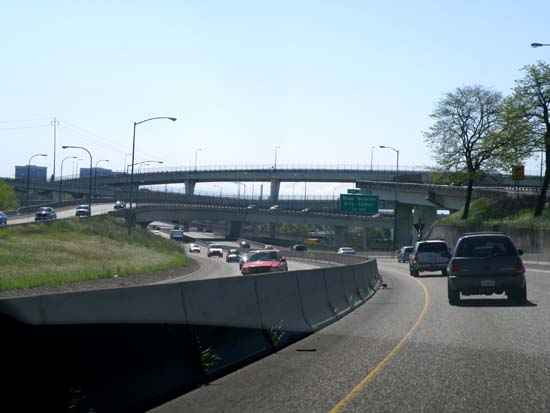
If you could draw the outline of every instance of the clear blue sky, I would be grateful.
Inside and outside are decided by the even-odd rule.
[[[201,1],[13,2],[3,4],[0,19],[2,54],[0,94],[0,176],[13,176],[15,164],[24,165],[33,153],[46,152],[50,157],[35,160],[39,164],[53,167],[53,131],[49,123],[54,116],[59,120],[58,145],[84,145],[92,151],[95,159],[111,159],[110,167],[121,171],[131,147],[133,122],[154,116],[176,116],[178,122],[154,121],[137,127],[136,161],[160,159],[168,166],[193,165],[197,147],[199,165],[238,164],[272,164],[278,145],[278,164],[370,164],[371,146],[390,145],[400,149],[400,165],[434,165],[421,134],[430,124],[429,114],[442,94],[462,85],[481,84],[508,93],[521,74],[519,69],[538,60],[550,61],[550,48],[531,49],[530,42],[550,43],[549,0],[517,1],[299,1]],[[390,150],[374,150],[374,164],[394,165],[396,155]],[[57,174],[62,156],[86,154],[57,150]],[[531,161],[527,169],[537,169],[537,161]]]

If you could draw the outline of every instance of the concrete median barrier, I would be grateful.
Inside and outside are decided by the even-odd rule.
[[[256,285],[256,289],[264,328],[268,333],[274,348],[280,348],[305,336],[312,332],[312,326],[307,323],[304,314],[301,296],[298,287],[298,282],[295,273],[301,273],[300,272],[288,272],[262,275],[253,277]]]
[[[346,298],[346,294],[341,273],[341,267],[334,267],[332,268],[324,268],[323,273],[328,293],[331,310],[337,317],[342,317],[352,310],[352,308]]]
[[[313,271],[304,270],[295,272],[298,281],[298,285],[305,318],[314,331],[318,330],[333,322],[337,318],[336,314],[332,311],[331,307],[323,270]]]
[[[197,342],[205,370],[208,375],[219,375],[236,367],[267,354],[272,350],[269,340],[264,333],[253,279],[248,277],[233,277],[208,280],[187,282],[179,284],[182,290],[187,320]]]
[[[341,267],[341,272],[340,272],[343,283],[345,295],[347,301],[352,309],[356,307],[361,304],[363,300],[359,293],[359,286],[356,282],[354,265],[347,266]]]

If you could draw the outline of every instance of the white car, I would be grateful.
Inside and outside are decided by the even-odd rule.
[[[354,249],[350,247],[340,247],[337,252],[339,254],[353,255],[356,253]]]
[[[217,256],[221,258],[223,258],[223,246],[219,244],[211,244],[208,246],[207,255],[208,257]]]
[[[150,232],[154,235],[161,236],[161,232],[158,230],[150,230]]]
[[[192,253],[199,253],[201,252],[201,248],[200,245],[193,243],[189,245],[189,252]]]

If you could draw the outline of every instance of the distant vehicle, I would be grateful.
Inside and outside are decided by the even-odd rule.
[[[285,258],[283,258],[278,250],[257,250],[248,254],[247,262],[242,265],[241,272],[243,275],[284,271],[288,271],[288,266]]]
[[[52,207],[39,207],[35,214],[35,221],[43,220],[56,219],[57,215],[55,211]]]
[[[201,251],[201,246],[195,243],[191,243],[189,246],[189,252],[192,253],[200,253]]]
[[[184,226],[180,224],[175,224],[173,227],[174,230],[184,230]]]
[[[273,246],[269,244],[265,244],[264,247],[264,249],[273,249]]]
[[[321,240],[317,238],[307,238],[304,242],[305,244],[310,246],[319,245],[321,242]]]
[[[467,295],[488,295],[505,293],[510,301],[522,304],[527,303],[527,293],[525,273],[525,268],[520,257],[523,253],[522,249],[517,249],[510,237],[501,233],[470,233],[462,236],[457,242],[453,254],[446,253],[450,258],[448,266],[448,299],[451,306],[460,303],[460,294]]]
[[[157,235],[158,236],[162,235],[160,231],[155,229],[153,229],[149,231],[154,235]]]
[[[280,210],[281,209],[279,205],[274,205],[270,207],[269,210],[272,211]]]
[[[248,209],[256,209],[258,208],[257,205],[253,204],[249,205],[245,208]]]
[[[303,209],[299,212],[306,214],[311,212],[311,209],[309,208],[305,208]]]
[[[305,245],[297,244],[298,245],[293,245],[291,248],[292,251],[298,252],[302,251],[303,252],[308,250],[308,249]]]
[[[397,257],[397,261],[402,263],[409,262],[411,253],[413,252],[414,248],[413,246],[403,246],[399,251]]]
[[[8,218],[6,214],[2,211],[0,211],[0,225],[6,225],[7,223]]]
[[[337,251],[338,254],[351,255],[357,254],[353,248],[349,247],[340,247]]]
[[[184,233],[183,229],[172,229],[170,232],[170,239],[179,242],[183,242],[184,240]]]
[[[75,216],[79,217],[80,216],[88,216],[92,215],[90,213],[89,205],[85,204],[87,205],[79,205],[76,210]]]
[[[114,206],[115,211],[117,209],[121,209],[125,208],[125,202],[118,200],[117,200]]]
[[[208,246],[207,255],[209,257],[216,256],[222,258],[223,258],[223,246],[219,244],[211,244]]]
[[[248,249],[250,248],[250,243],[246,241],[241,241],[241,248]]]
[[[446,242],[443,240],[424,240],[422,241],[417,241],[413,251],[410,256],[409,265],[410,275],[417,277],[419,276],[421,271],[441,271],[443,275],[447,276],[447,266],[450,258],[449,249]]]
[[[230,249],[227,254],[226,258],[226,262],[240,262],[241,254],[241,252],[237,249]]]

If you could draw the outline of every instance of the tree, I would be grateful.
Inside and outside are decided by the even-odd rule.
[[[550,154],[550,65],[540,61],[533,65],[524,66],[522,70],[525,74],[523,78],[516,81],[516,86],[510,99],[508,113],[508,117],[516,124],[522,124],[528,136],[532,152],[535,148],[544,149],[547,162],[546,163],[545,173],[541,189],[537,199],[534,213],[535,217],[540,216],[544,207],[547,193],[550,181],[550,164],[548,161]]]
[[[6,184],[4,180],[0,179],[0,210],[12,210],[18,208],[19,206],[18,202],[16,198],[14,189],[10,185]]]
[[[521,159],[525,155],[517,132],[509,127],[509,120],[503,116],[504,110],[504,100],[501,93],[478,85],[458,87],[455,91],[448,93],[436,104],[436,108],[431,115],[435,122],[424,135],[426,142],[432,147],[437,164],[446,170],[448,179],[457,182],[467,182],[467,190],[462,219],[468,218],[474,182],[484,171],[495,171],[504,165]]]

